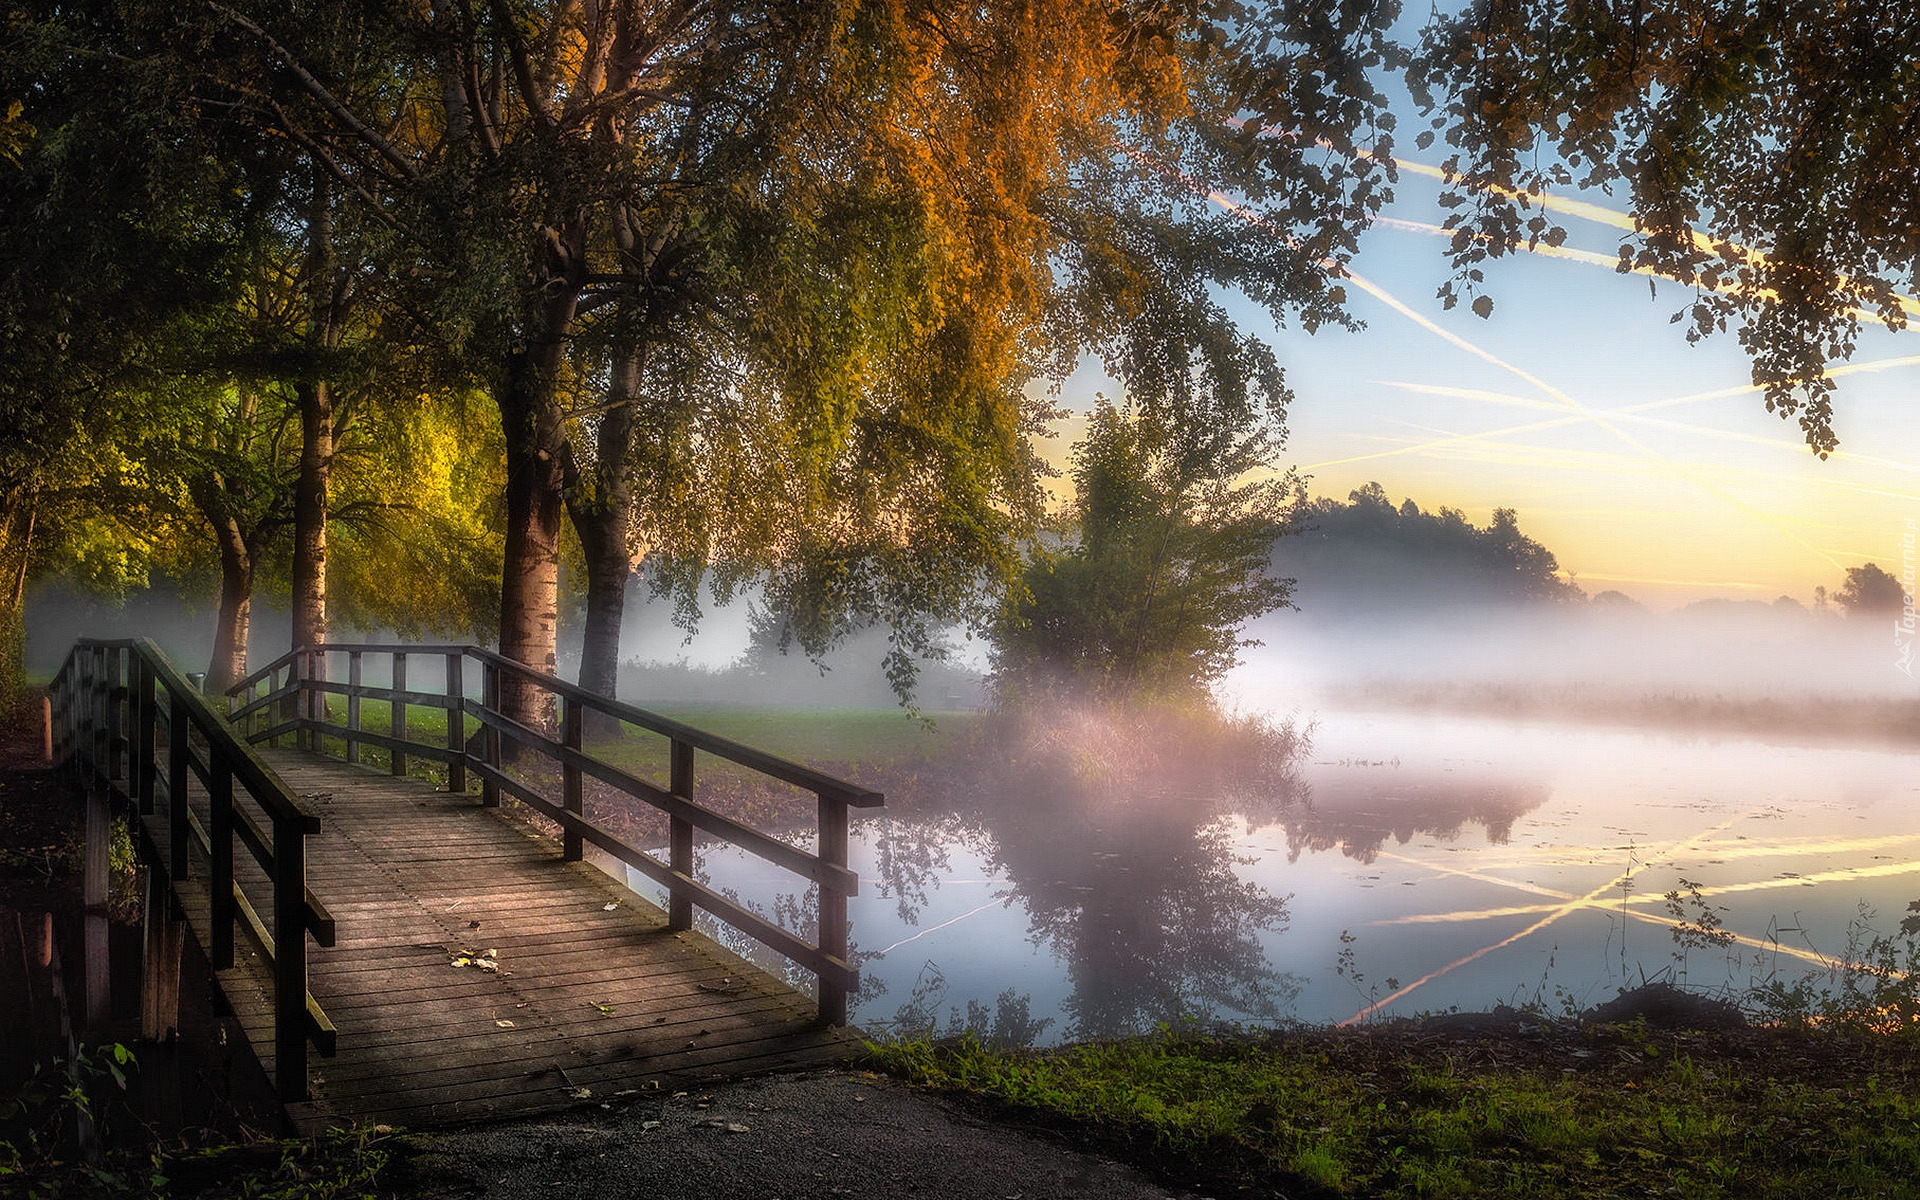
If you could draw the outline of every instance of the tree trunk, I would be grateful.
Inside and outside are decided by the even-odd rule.
[[[316,166],[313,196],[308,219],[309,252],[306,267],[309,306],[307,341],[311,361],[297,393],[302,433],[302,447],[294,496],[294,538],[291,583],[291,648],[323,644],[326,639],[326,558],[328,490],[333,449],[333,396],[325,375],[327,353],[337,344],[337,298],[331,232],[331,191],[324,173]]]
[[[606,411],[601,419],[591,480],[568,489],[568,510],[587,562],[587,606],[578,685],[612,700],[617,694],[619,648],[626,591],[632,566],[630,535],[634,499],[627,464],[635,432],[635,404],[644,357],[637,351],[620,354],[613,367]]]
[[[31,553],[37,506],[38,488],[31,483],[9,487],[0,493],[0,703],[10,703],[25,685],[25,663],[24,594]]]
[[[329,388],[323,380],[299,388],[303,445],[294,497],[294,539],[292,569],[292,631],[290,648],[323,644],[326,640],[326,585],[327,501],[332,451],[332,406]]]
[[[236,521],[229,515],[214,522],[221,552],[222,581],[213,652],[209,665],[205,691],[216,696],[223,694],[246,675],[250,627],[250,610],[254,579],[254,557]]]
[[[566,431],[555,387],[564,352],[564,339],[575,310],[579,288],[561,283],[552,290],[542,312],[544,328],[526,349],[508,354],[500,405],[507,455],[506,520],[500,622],[500,654],[551,675],[556,670],[559,550],[564,514]],[[501,702],[505,715],[537,728],[550,729],[554,724],[554,694],[510,673],[502,679]]]

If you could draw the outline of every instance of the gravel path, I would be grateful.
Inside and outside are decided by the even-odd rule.
[[[1072,1149],[1059,1141],[980,1120],[951,1105],[885,1078],[859,1073],[827,1072],[762,1078],[715,1086],[707,1091],[636,1098],[548,1117],[474,1127],[432,1135],[427,1149],[409,1159],[398,1182],[412,1195],[439,1200],[530,1198],[600,1200],[871,1200],[918,1196],[974,1200],[1169,1200],[1170,1194],[1123,1165]]]

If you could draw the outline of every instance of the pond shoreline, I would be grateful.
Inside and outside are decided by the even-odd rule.
[[[1685,738],[1751,740],[1784,747],[1842,747],[1920,753],[1920,700],[1817,695],[1747,699],[1726,696],[1567,685],[1421,684],[1369,682],[1328,690],[1318,706],[1330,711],[1393,713],[1554,723]]]
[[[1127,1161],[1183,1193],[1274,1197],[1595,1196],[1779,1197],[1920,1195],[1910,1167],[1920,1154],[1920,1037],[1807,1026],[1746,1025],[1724,1007],[1655,986],[1596,1020],[1557,1019],[1509,1008],[1346,1027],[1298,1026],[1267,1031],[1186,1029],[1041,1051],[990,1048],[973,1039],[876,1043],[874,1069],[959,1097],[993,1119],[1026,1124]]]

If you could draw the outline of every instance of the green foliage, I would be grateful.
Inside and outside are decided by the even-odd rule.
[[[1235,665],[1244,623],[1285,603],[1292,583],[1267,574],[1270,554],[1297,490],[1292,475],[1275,475],[1272,462],[1278,448],[1277,418],[1217,411],[1176,421],[1104,401],[1093,412],[1086,437],[1074,451],[1075,502],[1057,548],[1037,548],[994,634],[994,682],[1003,700],[1016,701],[1061,689],[1109,701],[1156,699],[1205,703],[1210,685]]]
[[[1619,247],[1619,271],[1645,270],[1679,281],[1685,300],[1674,316],[1693,341],[1736,324],[1770,412],[1797,418],[1809,446],[1823,456],[1836,446],[1827,363],[1850,356],[1865,318],[1904,328],[1920,266],[1920,178],[1909,129],[1920,50],[1907,6],[1682,0],[1660,4],[1478,0],[1435,10],[1408,81],[1432,127],[1417,138],[1423,148],[1444,133],[1455,283],[1441,289],[1448,304],[1481,290],[1484,262],[1523,246],[1559,245],[1567,235],[1530,193],[1596,187],[1621,190],[1629,199],[1635,230]]]
[[[1850,1068],[1842,1087],[1778,1077],[1766,1056],[1704,1060],[1683,1052],[1649,1058],[1610,1047],[1581,1068],[1467,1065],[1417,1038],[1374,1045],[1365,1037],[1307,1032],[1254,1035],[1163,1029],[1157,1036],[1036,1053],[992,1049],[973,1036],[948,1044],[913,1041],[871,1044],[870,1059],[877,1068],[921,1084],[973,1093],[1056,1128],[1065,1122],[1090,1140],[1142,1161],[1173,1181],[1223,1191],[1254,1184],[1284,1192],[1382,1198],[1505,1196],[1551,1199],[1664,1192],[1718,1199],[1913,1196],[1911,1165],[1920,1149],[1920,1102],[1899,1082],[1902,1066]]]
[[[59,1163],[58,1155],[70,1145],[74,1123],[83,1121],[97,1125],[108,1106],[102,1096],[109,1082],[118,1094],[127,1090],[127,1071],[135,1067],[134,1053],[122,1044],[112,1043],[89,1047],[83,1043],[76,1046],[72,1058],[36,1063],[32,1074],[11,1094],[0,1098],[0,1133],[7,1135],[0,1142],[0,1181],[11,1177],[28,1181],[31,1192],[33,1176]]]
[[[1788,979],[1773,977],[1756,982],[1742,999],[1766,1020],[1901,1036],[1910,1041],[1920,1041],[1920,899],[1908,904],[1908,914],[1893,933],[1875,927],[1875,914],[1864,906],[1848,926],[1845,945],[1826,967]]]

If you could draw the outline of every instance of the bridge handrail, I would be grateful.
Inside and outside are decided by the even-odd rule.
[[[818,975],[822,1018],[844,1024],[847,999],[859,981],[848,954],[846,904],[858,889],[858,874],[848,866],[848,808],[880,806],[882,794],[636,706],[614,701],[479,646],[330,643],[290,651],[238,682],[228,694],[241,700],[231,716],[257,724],[246,736],[260,742],[292,734],[307,748],[322,749],[327,738],[341,739],[345,758],[356,762],[362,744],[388,749],[394,774],[405,773],[408,755],[447,763],[449,790],[465,791],[469,772],[481,780],[483,805],[496,806],[503,791],[561,825],[564,857],[577,862],[588,841],[668,889],[670,927],[688,929],[695,905]],[[811,944],[695,880],[692,847],[696,827],[819,885],[819,940]],[[694,752],[704,752],[814,793],[818,802],[817,853],[798,849],[694,801]],[[582,783],[587,775],[665,813],[669,820],[668,863],[630,845],[584,815]],[[668,738],[671,785],[664,790],[584,751],[581,740],[590,713]],[[506,716],[499,703],[508,678],[557,697],[562,713],[557,737]],[[561,796],[558,803],[502,770],[501,744],[508,741],[542,755],[561,767]],[[448,716],[446,741],[436,745],[408,736],[407,710],[411,705],[441,709]],[[421,658],[439,658],[446,663],[447,689],[440,693],[412,689],[406,682],[406,664]],[[394,706],[390,734],[361,729],[361,700],[385,700]],[[391,686],[364,684],[361,660],[367,655],[392,657]],[[484,684],[480,700],[465,695],[466,660],[479,666]],[[328,677],[327,655],[346,655],[349,679],[344,684]],[[331,724],[324,697],[346,696],[345,725]],[[464,726],[467,715],[477,719],[482,753],[472,753]]]
[[[307,938],[330,947],[337,937],[333,917],[307,887],[305,838],[322,827],[319,820],[149,638],[78,640],[50,686],[56,763],[76,771],[83,785],[112,793],[137,812],[151,844],[158,846],[163,829],[168,853],[153,856],[177,895],[194,868],[192,850],[198,846],[208,874],[209,958],[217,971],[233,966],[235,924],[246,929],[270,967],[275,1025],[275,1088],[286,1102],[306,1099],[309,1041],[326,1057],[335,1052],[336,1030],[307,989]],[[271,886],[273,914],[270,929],[232,865],[236,838],[262,868]],[[209,796],[205,823],[188,800],[189,775],[197,778]],[[241,800],[250,800],[269,826],[264,831]]]

